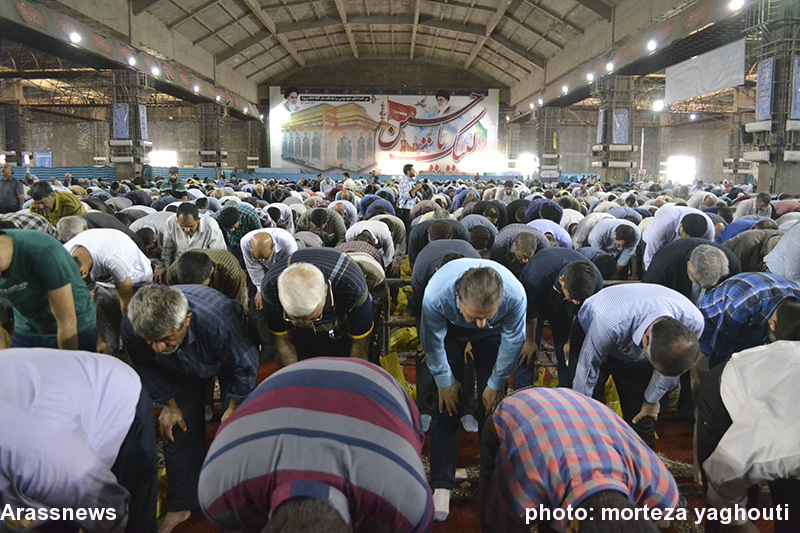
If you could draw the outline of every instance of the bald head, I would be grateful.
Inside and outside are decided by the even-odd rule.
[[[263,264],[271,261],[274,253],[274,241],[269,233],[264,232],[262,233],[258,233],[253,236],[250,242],[251,250],[255,259]]]
[[[346,209],[343,203],[338,203],[334,205],[333,209],[338,213],[343,216],[345,215]]]

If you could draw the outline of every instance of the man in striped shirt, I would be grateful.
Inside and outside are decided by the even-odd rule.
[[[690,300],[676,291],[659,285],[641,283],[619,285],[605,288],[586,300],[578,314],[572,333],[569,350],[573,389],[602,401],[604,386],[609,376],[613,376],[619,395],[623,417],[647,444],[653,447],[655,440],[654,429],[659,410],[659,401],[678,381],[678,377],[694,364],[700,352],[698,340],[703,330],[703,316]]]
[[[388,532],[425,532],[431,530],[433,521],[432,497],[420,456],[424,437],[420,428],[418,412],[413,402],[395,380],[379,367],[354,359],[314,358],[284,368],[264,381],[248,398],[231,418],[222,424],[206,458],[199,484],[201,507],[213,523],[226,530],[261,531],[268,522],[276,522],[294,530],[352,531],[369,533]]]
[[[310,248],[297,251],[288,258],[273,266],[264,278],[262,285],[262,311],[273,340],[279,365],[284,366],[302,359],[321,355],[358,357],[367,360],[370,336],[373,326],[372,301],[363,272],[346,254],[331,248]]]
[[[539,532],[564,531],[571,523],[567,512],[570,505],[573,513],[579,508],[586,510],[593,520],[600,520],[600,509],[643,507],[662,510],[678,507],[678,492],[676,484],[668,470],[627,424],[601,403],[569,389],[527,388],[509,396],[500,403],[482,435],[479,507],[483,532],[530,530],[529,519],[539,521]],[[648,519],[606,524],[608,531],[643,533],[657,530]]]

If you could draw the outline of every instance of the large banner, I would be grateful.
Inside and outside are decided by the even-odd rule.
[[[362,173],[374,170],[384,174],[402,174],[402,166],[411,162],[419,172],[473,173],[506,170],[487,167],[496,163],[499,91],[494,89],[468,96],[451,96],[444,90],[435,95],[356,95],[308,94],[288,88],[270,87],[270,138],[272,167],[299,168],[306,172],[349,172]]]
[[[687,99],[705,95],[728,88],[743,85],[745,76],[745,40],[741,39],[690,59],[666,69],[666,79],[665,104],[669,104]]]

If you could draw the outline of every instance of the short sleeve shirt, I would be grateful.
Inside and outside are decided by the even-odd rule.
[[[72,289],[77,321],[77,330],[79,334],[93,331],[96,326],[96,309],[75,262],[60,242],[41,231],[29,230],[5,230],[0,233],[9,236],[12,240],[14,248],[12,260],[8,269],[0,277],[0,298],[10,302],[14,309],[15,329],[20,334],[38,337],[49,337],[57,334],[57,323],[51,311],[48,299],[48,292],[70,284]]]

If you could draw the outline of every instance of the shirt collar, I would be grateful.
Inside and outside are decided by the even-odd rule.
[[[332,505],[348,525],[352,526],[351,516],[349,510],[349,502],[343,493],[331,486],[317,481],[300,479],[278,485],[273,491],[270,504],[270,519],[279,506],[292,498],[304,497],[327,501]]]
[[[658,319],[667,315],[656,312],[646,316],[644,318],[636,328],[633,332],[632,337],[633,342],[638,346],[642,348],[642,339],[645,333],[650,326]]]

